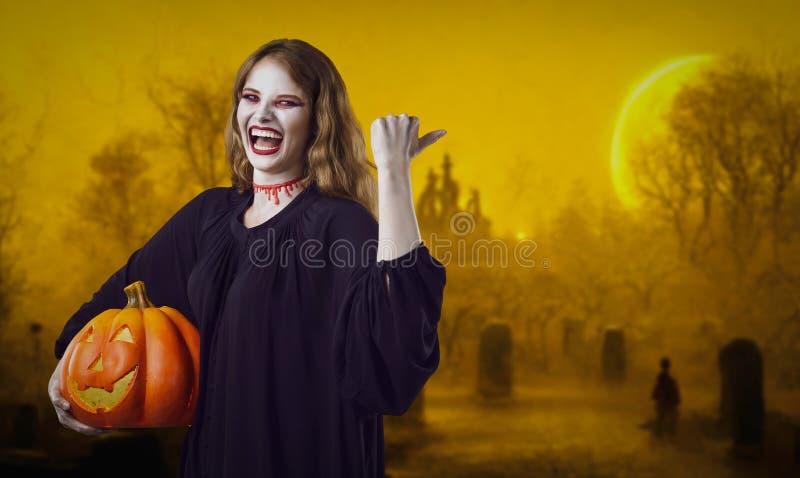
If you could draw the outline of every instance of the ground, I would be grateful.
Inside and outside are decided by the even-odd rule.
[[[649,390],[634,386],[613,387],[584,385],[516,389],[512,399],[497,403],[480,402],[470,389],[434,388],[425,391],[426,423],[422,430],[398,425],[387,419],[386,446],[387,474],[392,478],[431,477],[635,477],[639,478],[672,477],[732,477],[790,476],[799,470],[790,449],[797,438],[786,432],[778,438],[780,450],[770,449],[762,460],[750,461],[734,458],[730,452],[730,439],[716,426],[713,399],[708,395],[689,393],[702,398],[688,401],[682,408],[682,418],[675,437],[657,438],[651,433],[652,403],[647,399]],[[769,447],[775,448],[776,436],[771,430],[767,441]]]

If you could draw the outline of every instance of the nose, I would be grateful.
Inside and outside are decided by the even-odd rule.
[[[273,115],[271,107],[269,103],[266,101],[264,105],[260,107],[257,113],[257,121],[260,123],[265,123],[269,121],[273,118]]]
[[[104,368],[103,367],[103,358],[101,353],[100,355],[97,359],[89,368],[91,370],[98,372],[102,372]]]

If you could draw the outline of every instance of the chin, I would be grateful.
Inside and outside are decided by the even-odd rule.
[[[264,169],[273,167],[277,164],[283,163],[283,159],[281,155],[265,157],[257,155],[248,151],[248,160],[252,166],[256,169]]]

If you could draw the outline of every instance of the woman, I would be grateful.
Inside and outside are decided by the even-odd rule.
[[[418,138],[419,119],[404,115],[379,118],[371,125],[372,145],[378,175],[379,225],[374,218],[375,182],[369,174],[364,139],[351,109],[344,84],[334,65],[325,55],[304,41],[283,39],[270,42],[253,53],[238,70],[233,92],[233,110],[225,133],[233,186],[205,190],[180,210],[70,318],[55,345],[59,360],[70,340],[85,323],[103,310],[125,306],[123,287],[139,279],[146,283],[154,304],[175,306],[197,326],[201,339],[201,385],[196,414],[181,451],[181,476],[302,476],[327,477],[384,476],[382,414],[402,415],[439,364],[437,331],[446,276],[443,265],[430,255],[422,241],[414,212],[410,180],[410,160],[446,133],[441,129]],[[50,394],[62,424],[87,435],[105,432],[76,422],[59,391],[60,362],[50,382]]]

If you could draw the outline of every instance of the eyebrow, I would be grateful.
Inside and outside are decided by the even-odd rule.
[[[280,94],[279,97],[288,97],[293,98],[300,102],[304,101],[299,96],[292,94]],[[249,90],[250,91],[260,94],[260,93],[257,89],[249,87],[245,87],[244,89],[243,87],[242,93]]]

